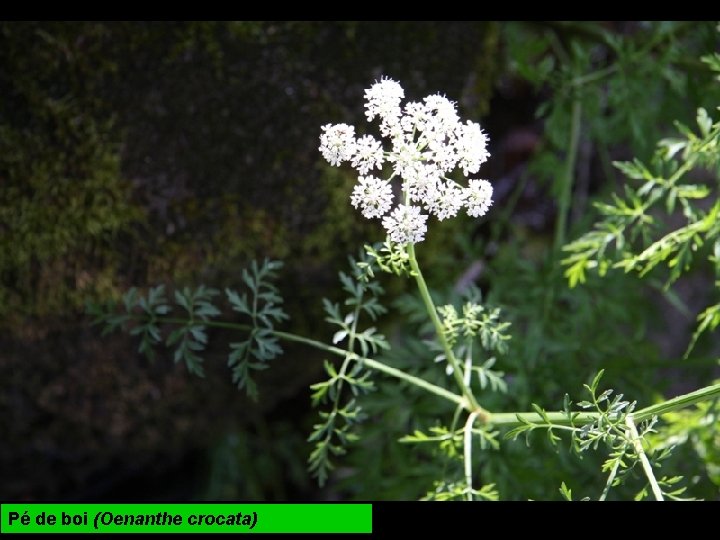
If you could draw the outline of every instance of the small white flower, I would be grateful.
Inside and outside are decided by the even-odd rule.
[[[393,198],[392,189],[390,183],[384,180],[370,176],[361,176],[358,183],[353,190],[351,197],[351,204],[356,208],[360,207],[363,216],[369,219],[382,217],[391,207]]]
[[[357,140],[355,144],[354,151],[351,161],[351,165],[357,169],[361,175],[374,168],[382,169],[383,157],[383,151],[381,143],[370,135],[365,135]]]
[[[405,169],[403,178],[405,179],[403,186],[407,191],[411,202],[423,202],[428,198],[428,193],[436,189],[436,184],[441,180],[441,171],[433,164],[420,162],[416,162]]]
[[[465,203],[466,192],[454,182],[448,181],[447,183],[439,182],[434,190],[427,191],[426,204],[430,212],[437,216],[440,221],[455,216]]]
[[[320,145],[319,149],[324,158],[332,165],[337,166],[343,162],[350,160],[355,150],[355,146],[354,127],[346,124],[337,124],[335,125],[327,124],[322,127],[323,132],[320,137]]]
[[[432,159],[440,170],[444,172],[449,172],[453,170],[458,162],[458,157],[452,145],[446,144],[437,144],[435,143],[430,145],[432,152]]]
[[[459,118],[456,111],[454,103],[443,96],[437,95],[426,96],[424,100],[428,114],[426,124],[423,131],[423,135],[428,141],[429,146],[435,151],[439,145],[445,146],[448,139],[452,137],[459,124]]]
[[[446,127],[454,127],[460,121],[454,103],[449,100],[445,97],[438,94],[428,96],[423,99],[428,110],[433,112],[437,123],[437,127],[445,126]]]
[[[492,204],[492,199],[493,189],[491,184],[487,180],[481,179],[471,179],[469,182],[469,187],[465,189],[465,200],[467,207],[467,212],[470,217],[480,217],[485,215]]]
[[[369,122],[377,115],[383,120],[399,119],[401,112],[400,103],[404,96],[404,91],[401,85],[392,79],[386,78],[381,78],[381,80],[372,85],[371,88],[365,91],[366,107],[366,115]]]
[[[399,244],[415,243],[423,241],[427,228],[426,223],[428,215],[421,214],[421,207],[414,206],[410,206],[399,204],[390,215],[384,217],[382,223],[392,241]]]
[[[428,120],[428,110],[425,104],[417,102],[408,102],[405,106],[405,113],[401,120],[401,124],[404,131],[411,134],[416,131],[421,132],[425,130]]]
[[[487,136],[476,122],[467,121],[466,125],[459,125],[456,131],[456,140],[454,145],[456,149],[459,159],[459,166],[462,168],[465,175],[477,173],[481,164],[485,162],[489,157],[489,153],[487,149]]]
[[[404,136],[400,136],[393,139],[393,149],[388,157],[388,161],[394,162],[393,171],[395,174],[404,178],[413,171],[408,172],[408,168],[412,169],[417,164],[422,162],[422,154],[418,148],[417,144],[410,139]]]
[[[400,117],[388,116],[381,121],[380,128],[380,132],[383,137],[393,138],[402,135],[403,131],[402,130],[401,121]]]

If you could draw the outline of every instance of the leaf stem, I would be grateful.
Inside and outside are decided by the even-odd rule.
[[[468,408],[467,401],[461,396],[453,393],[443,388],[428,382],[425,380],[414,376],[375,360],[367,358],[358,357],[357,360],[367,366],[399,379],[404,380],[427,391],[452,402],[466,409]]]
[[[612,469],[609,475],[605,486],[601,495],[598,500],[602,501],[606,500],[607,495],[608,495],[617,474],[622,458],[626,452],[627,442],[622,448],[622,454],[615,459]]]
[[[404,380],[462,407],[467,410],[479,412],[478,418],[484,423],[511,428],[525,424],[524,420],[537,424],[549,421],[555,426],[581,426],[596,421],[601,414],[586,411],[568,413],[563,411],[553,412],[545,412],[545,417],[535,412],[522,412],[492,413],[479,407],[474,409],[466,398],[414,376],[375,360],[364,357],[310,338],[282,331],[272,330],[272,334],[283,340],[300,343],[343,357],[350,355],[355,359],[374,369],[396,378]],[[699,389],[641,409],[633,413],[634,422],[640,422],[705,401],[713,399],[720,399],[720,382]],[[203,321],[199,324],[210,327],[250,331],[253,327],[246,324],[222,321]],[[186,325],[188,320],[183,318],[157,317],[157,322]]]
[[[409,374],[373,359],[363,357],[355,353],[311,339],[302,336],[280,331],[273,331],[273,334],[277,337],[288,341],[292,341],[305,344],[337,355],[354,359],[371,368],[396,378],[403,380],[467,409],[467,404],[463,397],[431,383],[421,378]]]
[[[306,337],[282,331],[272,330],[273,335],[286,341],[301,343],[339,356],[352,358],[371,368],[391,376],[405,381],[469,410],[468,402],[463,397],[434,384],[373,359],[365,358],[355,353]],[[211,327],[251,331],[253,329],[251,325],[220,321],[205,321],[201,324]],[[186,319],[166,317],[159,317],[157,321],[172,324],[186,324]]]

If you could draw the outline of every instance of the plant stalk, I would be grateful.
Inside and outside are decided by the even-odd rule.
[[[471,410],[478,411],[481,415],[486,417],[488,413],[479,405],[471,391],[465,383],[460,365],[455,356],[453,351],[448,342],[440,320],[434,303],[429,292],[426,282],[419,267],[415,253],[414,244],[408,244],[408,251],[411,267],[424,303],[435,328],[438,339],[444,351],[447,360],[450,364],[453,370],[453,375],[458,386],[469,403]]]
[[[469,414],[464,427],[464,469],[467,488],[467,500],[472,502],[473,498],[472,464],[472,427],[478,415],[478,411],[474,411]]]
[[[556,225],[555,240],[554,246],[556,251],[559,251],[565,241],[567,222],[570,207],[575,168],[576,164],[581,129],[582,105],[578,90],[574,89],[573,94],[570,138],[569,142],[568,151],[558,202],[558,217]]]
[[[642,442],[635,425],[632,414],[626,417],[626,425],[630,434],[631,441],[637,455],[641,462],[642,467],[649,482],[653,493],[657,501],[663,501],[664,499],[662,492],[653,473],[652,467],[642,446]]]
[[[283,340],[300,343],[343,357],[349,356],[371,368],[413,384],[468,410],[478,412],[478,418],[482,423],[511,428],[524,424],[519,418],[538,424],[545,423],[547,418],[554,426],[581,426],[595,421],[600,417],[600,413],[583,411],[571,413],[572,423],[566,412],[546,412],[546,418],[534,412],[526,412],[492,413],[478,406],[473,407],[467,396],[463,397],[438,386],[373,359],[365,358],[337,347],[319,341],[283,331],[273,330],[272,334]],[[632,416],[635,422],[640,422],[702,402],[714,399],[720,399],[720,382],[635,411]],[[199,321],[195,323],[210,327],[250,331],[252,326],[245,324],[220,321]],[[189,323],[188,319],[167,317],[157,317],[158,322],[184,325]]]

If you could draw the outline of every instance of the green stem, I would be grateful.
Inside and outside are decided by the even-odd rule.
[[[362,292],[357,300],[357,304],[355,309],[353,312],[353,319],[352,326],[349,332],[349,336],[347,350],[349,354],[344,357],[338,376],[338,381],[336,389],[336,394],[333,400],[333,415],[337,414],[339,404],[339,400],[342,390],[347,370],[351,363],[355,358],[350,354],[354,352],[354,346],[357,326],[362,298]],[[332,432],[328,430],[326,439],[329,444],[332,434]]]
[[[646,455],[642,446],[642,441],[638,433],[632,415],[628,415],[626,418],[626,423],[635,452],[641,462],[642,467],[649,482],[656,500],[660,501],[664,500],[662,492],[653,473],[652,467]]]
[[[638,411],[633,414],[635,421],[639,422],[677,410],[682,409],[697,403],[720,397],[720,384],[714,384],[686,394],[681,395],[661,403],[649,406]]]
[[[378,361],[369,358],[365,358],[355,353],[314,340],[293,334],[280,331],[273,331],[273,334],[279,338],[286,340],[305,344],[337,355],[354,359],[371,368],[396,378],[403,380],[463,407],[467,409],[467,404],[462,397],[434,384],[430,383],[423,379],[409,374]]]
[[[467,400],[471,410],[477,410],[481,413],[488,413],[480,407],[472,393],[465,383],[460,366],[448,342],[436,309],[421,271],[418,264],[415,253],[414,244],[408,244],[408,251],[411,267],[419,289],[421,296],[435,328],[438,339],[445,353],[446,358],[453,370],[453,375],[458,386]]]
[[[191,322],[194,324],[203,326],[227,329],[250,331],[254,330],[254,326],[249,324],[237,323],[223,321],[197,320],[192,321],[186,318],[168,317],[157,317],[155,321],[159,322],[171,324],[186,325]]]
[[[534,424],[557,427],[570,426],[571,423],[566,412],[547,412],[545,417],[535,412],[513,412],[509,413],[491,413],[487,422],[495,426],[500,426],[512,428],[525,424],[520,418]],[[579,426],[595,422],[600,416],[600,413],[586,412],[571,413],[573,418],[572,425]]]
[[[408,382],[456,404],[470,411],[478,411],[480,420],[484,423],[511,428],[524,424],[517,417],[521,417],[535,424],[545,423],[547,418],[553,425],[563,426],[571,424],[566,412],[546,412],[546,418],[535,412],[490,413],[478,406],[473,407],[467,396],[463,397],[438,386],[373,359],[365,358],[338,347],[328,345],[322,342],[287,332],[272,330],[273,335],[283,340],[300,343],[343,357],[349,356],[371,368]],[[640,422],[711,399],[720,399],[720,382],[639,410],[633,414],[634,421]],[[251,331],[253,327],[245,324],[219,321],[203,321],[197,323],[210,327]],[[572,425],[580,426],[594,422],[601,414],[591,412],[573,412],[572,417]],[[157,317],[158,322],[184,325],[188,323],[188,319],[168,317]]]
[[[469,409],[466,399],[441,387],[382,363],[376,360],[365,358],[355,353],[319,341],[283,331],[272,330],[273,335],[286,341],[301,343],[339,356],[351,358],[360,362],[371,368],[396,378],[401,379],[464,408]],[[210,327],[251,331],[253,326],[240,323],[234,323],[219,321],[204,321],[200,324]],[[172,324],[187,324],[187,319],[164,317],[159,317],[157,321]]]
[[[427,391],[452,402],[466,409],[468,408],[466,400],[461,396],[453,393],[441,387],[432,384],[422,379],[406,373],[402,371],[372,359],[359,357],[356,359],[365,365],[376,370],[399,379],[404,380]]]
[[[473,425],[478,415],[478,411],[474,411],[469,414],[464,427],[464,467],[467,490],[467,501],[473,501],[472,465],[472,431]]]
[[[619,68],[619,64],[614,64],[607,67],[585,75],[577,77],[572,79],[571,83],[574,87],[578,87],[595,82],[615,73]]]
[[[671,399],[655,405],[648,406],[633,413],[634,421],[641,422],[673,411],[682,409],[694,404],[716,398],[720,398],[720,384],[715,384]],[[521,412],[517,413],[491,413],[487,422],[496,426],[501,426],[510,428],[519,426],[524,423],[518,417],[522,418],[534,424],[544,424],[549,420],[551,424],[559,426],[571,424],[567,412],[546,412],[546,418],[535,412]],[[581,426],[595,421],[600,417],[600,413],[588,412],[572,413],[572,425]]]
[[[601,495],[598,501],[604,501],[608,495],[618,471],[623,456],[624,456],[627,446],[627,442],[623,447],[622,452],[622,456],[620,456],[616,459],[605,486]]]
[[[567,156],[558,203],[558,218],[556,226],[555,241],[554,249],[559,250],[565,242],[565,237],[573,184],[581,128],[582,108],[579,92],[575,89],[573,96],[570,139]]]

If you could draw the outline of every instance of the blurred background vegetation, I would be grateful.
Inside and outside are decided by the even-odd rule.
[[[207,355],[205,380],[192,377],[168,355],[148,362],[131,336],[101,336],[82,312],[85,301],[116,299],[131,286],[206,284],[219,287],[239,285],[241,268],[258,256],[285,260],[281,281],[292,332],[327,339],[319,296],[338,294],[336,274],[366,241],[380,240],[381,228],[365,222],[348,205],[353,175],[322,163],[317,150],[320,125],[331,122],[363,124],[362,91],[382,74],[400,80],[413,100],[438,91],[457,101],[462,116],[481,122],[491,139],[491,158],[481,173],[495,185],[495,205],[485,221],[458,218],[438,225],[418,252],[439,299],[472,282],[514,322],[511,350],[498,367],[508,373],[509,394],[488,408],[527,410],[532,402],[556,409],[566,391],[578,391],[596,369],[606,368],[605,383],[642,402],[707,383],[716,371],[718,347],[711,336],[701,342],[690,360],[680,361],[713,277],[701,269],[664,293],[659,279],[644,281],[618,273],[571,290],[562,275],[558,245],[588,229],[596,216],[590,202],[622,188],[623,178],[610,166],[613,159],[649,158],[658,139],[673,131],[673,120],[691,123],[700,105],[713,112],[720,103],[720,86],[698,57],[719,49],[714,23],[260,22],[141,23],[137,22],[0,22],[0,434],[1,499],[19,500],[372,499],[417,498],[430,489],[434,457],[396,442],[401,436],[446,414],[431,397],[399,393],[395,381],[382,382],[364,405],[373,418],[329,485],[319,491],[306,472],[307,436],[314,419],[307,386],[321,377],[321,355],[293,346],[260,379],[261,401],[252,404],[233,386],[225,366],[228,336],[217,332]],[[517,442],[481,460],[482,474],[497,484],[504,498],[557,498],[560,479],[575,478],[582,497],[603,485],[598,464],[570,460],[541,443],[531,451]],[[397,302],[383,329],[402,353],[397,365],[439,380],[443,374],[417,343],[418,329],[397,324],[416,307],[400,279],[383,283]],[[568,210],[570,235],[558,226],[574,107],[580,107],[580,134]],[[697,496],[716,498],[720,455],[705,448],[704,466],[685,472]],[[697,443],[676,453],[699,453]]]

